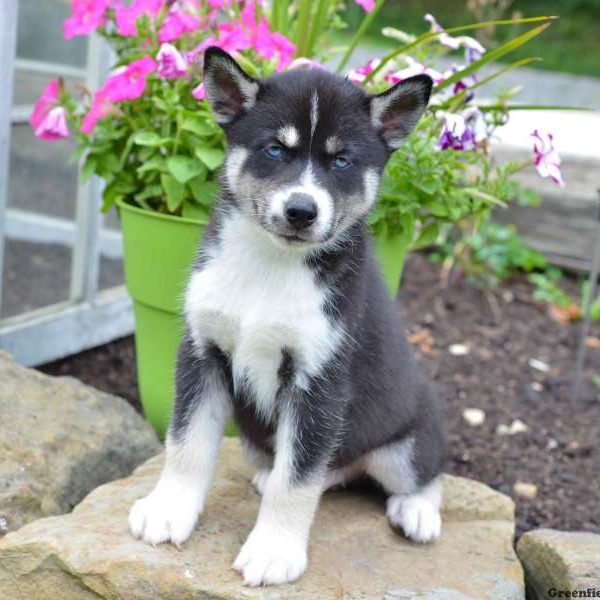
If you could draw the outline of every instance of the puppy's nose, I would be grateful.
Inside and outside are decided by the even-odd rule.
[[[317,219],[317,206],[312,196],[302,193],[293,193],[285,204],[285,216],[289,224],[296,229],[302,229],[311,225]]]

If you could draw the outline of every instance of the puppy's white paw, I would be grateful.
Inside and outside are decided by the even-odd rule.
[[[129,512],[129,524],[131,532],[135,537],[153,545],[169,541],[179,547],[191,535],[201,510],[201,502],[198,493],[188,485],[178,482],[160,482],[153,491],[146,497],[136,501]]]
[[[438,506],[426,498],[418,495],[410,496],[393,495],[388,498],[387,505],[387,515],[390,522],[393,526],[400,527],[404,530],[406,536],[418,542],[427,543],[439,538],[441,533],[441,518]]]
[[[270,469],[262,469],[257,472],[253,478],[252,483],[258,493],[262,496],[264,492],[267,480],[270,474]]]
[[[293,534],[282,531],[275,532],[271,529],[257,525],[247,539],[234,563],[233,568],[242,574],[245,585],[253,587],[261,585],[274,585],[294,581],[305,571],[307,560],[306,543]]]

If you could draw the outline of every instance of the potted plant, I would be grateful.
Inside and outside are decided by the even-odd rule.
[[[66,90],[60,79],[50,83],[36,105],[30,122],[37,137],[53,141],[72,135],[77,139],[84,178],[94,174],[104,179],[103,211],[118,207],[124,239],[126,284],[134,300],[136,323],[136,348],[140,393],[146,417],[161,435],[166,432],[173,400],[175,356],[183,328],[179,315],[187,276],[218,191],[217,174],[225,155],[225,140],[204,98],[201,69],[203,50],[213,44],[231,52],[252,76],[262,77],[287,68],[323,68],[320,62],[332,54],[326,43],[327,32],[341,25],[342,5],[331,0],[273,0],[268,7],[255,1],[205,0],[135,0],[129,4],[115,0],[72,0],[72,14],[64,24],[65,38],[97,32],[111,44],[117,59],[113,70],[99,90],[80,90],[79,97]],[[416,132],[392,158],[382,186],[380,202],[371,219],[377,250],[391,294],[396,294],[406,250],[433,242],[445,226],[468,218],[483,218],[493,205],[511,200],[517,193],[510,176],[526,163],[493,167],[489,152],[489,139],[494,127],[505,119],[511,107],[505,97],[496,103],[478,107],[473,101],[474,91],[482,82],[474,78],[478,69],[541,32],[548,24],[549,18],[521,19],[518,23],[543,22],[526,33],[487,53],[473,38],[451,36],[461,30],[489,26],[485,23],[445,31],[428,15],[431,29],[416,38],[389,28],[385,33],[401,42],[393,52],[349,73],[350,80],[375,92],[416,73],[428,72],[437,84],[431,110]],[[351,53],[385,1],[356,0],[367,12],[339,63],[342,71]],[[439,74],[429,64],[442,50],[465,50],[466,63]],[[548,147],[537,154],[544,169],[557,168],[555,156]]]

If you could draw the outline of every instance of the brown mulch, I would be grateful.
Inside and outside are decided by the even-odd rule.
[[[478,479],[513,497],[517,505],[517,534],[539,527],[600,532],[600,392],[593,384],[593,375],[600,372],[600,348],[589,347],[585,378],[579,403],[573,407],[569,398],[579,326],[558,324],[548,314],[547,308],[532,301],[530,284],[518,277],[487,294],[460,280],[442,291],[439,286],[439,269],[422,255],[413,255],[408,261],[401,292],[401,305],[413,343],[426,369],[434,380],[446,407],[447,455],[446,471]],[[56,375],[72,375],[89,384],[123,397],[139,409],[133,338],[126,338],[41,367],[44,372]],[[469,425],[462,415],[465,408],[479,408],[485,412],[485,421],[479,426]],[[499,425],[509,425],[519,418],[529,431],[501,436],[496,430]],[[532,499],[520,497],[513,491],[516,482],[535,484],[538,494]],[[600,338],[600,326],[594,325],[590,345],[598,345],[593,339]],[[576,298],[579,287],[572,281],[571,292]],[[538,370],[546,364],[549,371]]]

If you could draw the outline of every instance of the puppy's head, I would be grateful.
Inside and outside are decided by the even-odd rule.
[[[241,209],[270,233],[274,241],[287,246],[316,246],[334,239],[368,212],[374,204],[382,171],[391,153],[413,129],[426,107],[433,82],[427,75],[419,75],[401,82],[382,94],[371,96],[342,77],[320,70],[290,71],[259,81],[246,74],[228,54],[212,46],[205,53],[204,77],[207,96],[218,121],[226,131],[229,146],[224,173],[224,184]]]

